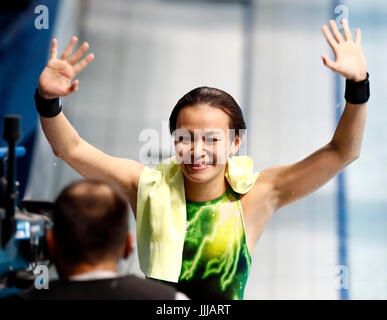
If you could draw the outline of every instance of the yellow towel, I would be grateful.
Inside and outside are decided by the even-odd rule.
[[[172,282],[177,282],[181,271],[182,257],[186,227],[186,205],[183,174],[174,156],[165,160],[153,169],[146,165],[140,177],[138,188],[136,218],[137,245],[140,267],[146,276]],[[253,173],[253,160],[247,156],[235,156],[228,159],[225,175],[230,185],[235,192],[243,194],[248,192],[253,186],[260,172]]]

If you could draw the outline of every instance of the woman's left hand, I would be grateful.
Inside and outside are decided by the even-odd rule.
[[[327,41],[331,47],[335,55],[336,61],[330,60],[327,56],[323,55],[322,58],[325,65],[332,70],[344,76],[347,80],[360,81],[364,80],[366,77],[367,67],[365,58],[361,46],[361,29],[356,29],[355,41],[352,41],[352,36],[346,19],[342,19],[342,23],[344,34],[344,39],[341,34],[334,20],[330,20],[329,23],[331,29],[334,37],[332,35],[329,29],[326,25],[322,25],[322,31]]]

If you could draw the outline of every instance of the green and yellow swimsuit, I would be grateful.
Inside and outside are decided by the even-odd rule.
[[[172,285],[192,299],[243,299],[244,291],[251,265],[251,259],[246,242],[242,208],[239,196],[230,186],[221,196],[216,199],[205,202],[186,202],[187,212],[187,228],[184,243],[182,267],[178,283],[159,281]]]

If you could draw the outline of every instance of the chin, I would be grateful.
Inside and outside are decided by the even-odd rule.
[[[218,173],[216,167],[216,165],[209,165],[198,167],[194,167],[190,165],[183,164],[182,166],[183,166],[182,170],[185,176],[190,180],[196,182],[205,182],[210,180],[215,177]]]

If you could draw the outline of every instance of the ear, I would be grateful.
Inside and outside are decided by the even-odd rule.
[[[132,233],[128,233],[128,234],[124,249],[124,254],[123,258],[125,259],[132,253],[132,249],[133,237]]]
[[[231,144],[230,153],[231,155],[235,155],[237,154],[242,142],[242,138],[239,137],[239,135],[235,135],[235,137],[232,143]]]
[[[47,229],[45,237],[46,237],[46,241],[48,249],[48,253],[51,260],[55,260],[55,251],[56,253],[55,246],[55,241],[53,231],[52,229]]]

